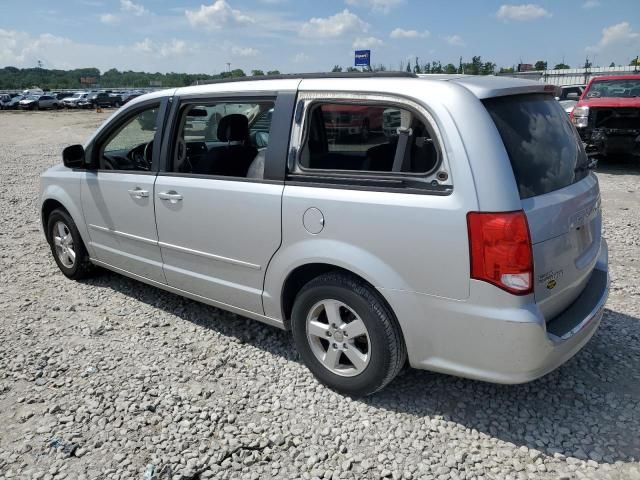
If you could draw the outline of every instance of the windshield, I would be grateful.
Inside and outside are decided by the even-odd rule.
[[[588,159],[579,137],[568,116],[557,101],[552,96],[541,94],[528,94],[491,98],[483,101],[496,125],[508,153],[520,195],[522,199],[544,194],[566,187],[588,176]]]
[[[617,97],[617,98],[632,97],[640,97],[640,77],[637,79],[629,79],[599,80],[594,81],[587,92],[586,98]]]

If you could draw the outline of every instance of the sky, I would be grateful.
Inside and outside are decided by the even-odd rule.
[[[373,63],[396,69],[402,62],[419,57],[421,64],[435,60],[458,65],[460,56],[468,62],[474,54],[505,67],[544,60],[551,66],[563,61],[573,67],[583,65],[587,55],[595,65],[627,64],[640,53],[640,0],[551,0],[526,3],[485,0],[55,0],[0,0],[0,66],[35,67],[40,60],[45,68],[69,69],[83,67],[158,72],[217,73],[230,68],[277,70],[284,73],[326,71],[336,65],[353,66],[355,49],[371,49]]]

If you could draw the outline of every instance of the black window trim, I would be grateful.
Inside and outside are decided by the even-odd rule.
[[[426,193],[445,192],[440,194],[448,194],[452,191],[452,187],[424,181],[427,177],[431,176],[441,168],[444,162],[443,152],[434,129],[429,120],[414,106],[410,104],[400,103],[400,97],[382,94],[386,99],[376,100],[340,97],[344,92],[340,92],[333,98],[320,96],[299,101],[305,106],[297,105],[296,114],[300,114],[298,109],[302,108],[304,112],[304,122],[300,125],[300,119],[296,119],[302,132],[298,148],[295,153],[295,167],[301,171],[292,172],[287,171],[287,184],[303,184],[309,186],[326,186],[332,188],[344,188],[363,189],[377,191],[407,191],[404,193],[415,193],[422,190]],[[350,170],[310,169],[301,165],[300,156],[308,139],[309,129],[310,113],[318,104],[351,104],[376,106],[380,104],[410,111],[422,121],[430,135],[437,153],[438,159],[433,169],[425,173],[397,172],[385,172]],[[377,185],[382,180],[388,180],[399,185],[396,187],[381,187]],[[414,180],[411,187],[406,185],[409,180]],[[402,99],[411,103],[416,103],[413,99]],[[349,180],[358,180],[351,183],[343,183]],[[413,184],[421,185],[416,188]]]
[[[140,170],[103,169],[99,168],[99,156],[101,144],[111,138],[111,135],[138,114],[154,106],[158,106],[159,110],[156,119],[156,131],[154,135],[154,145],[162,145],[163,128],[166,121],[167,106],[169,102],[169,97],[157,97],[136,104],[117,113],[115,118],[97,135],[86,150],[86,158],[91,159],[87,169],[93,172],[120,173],[139,175],[157,175],[160,159],[161,148],[154,148],[152,152],[152,165],[150,171]]]
[[[293,111],[297,91],[290,90],[276,91],[227,92],[185,95],[172,97],[172,105],[168,114],[161,151],[161,160],[158,175],[192,178],[272,184],[283,184]],[[264,177],[260,179],[240,177],[186,173],[171,171],[171,163],[176,131],[182,110],[185,105],[212,103],[248,103],[261,101],[271,101],[274,105],[274,112],[271,120],[269,145],[266,150]]]

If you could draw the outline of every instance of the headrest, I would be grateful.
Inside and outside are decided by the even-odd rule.
[[[246,141],[249,133],[248,118],[241,114],[231,114],[222,118],[218,123],[217,134],[218,140],[222,142],[242,141]]]

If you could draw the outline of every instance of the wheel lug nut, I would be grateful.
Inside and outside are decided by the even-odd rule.
[[[336,329],[337,327],[335,323],[332,323],[331,326],[333,329]]]
[[[326,334],[328,337],[331,337],[332,335],[331,331],[327,331]]]
[[[338,348],[336,343],[335,343],[332,345],[334,349],[337,349]]]

